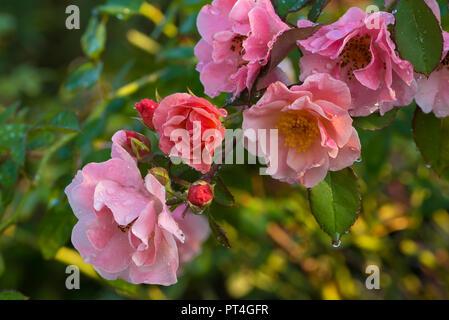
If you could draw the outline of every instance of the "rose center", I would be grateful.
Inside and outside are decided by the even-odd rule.
[[[290,112],[285,112],[281,114],[280,119],[276,127],[285,140],[284,147],[296,148],[297,152],[303,152],[307,151],[313,142],[319,135],[318,123],[316,118],[310,114],[303,111],[292,111]]]
[[[353,78],[353,73],[355,70],[362,69],[369,65],[372,59],[372,55],[370,50],[371,40],[369,35],[364,35],[363,37],[357,36],[352,38],[348,41],[340,55],[340,67],[343,68],[347,67],[346,71],[349,79],[352,80]]]
[[[233,52],[238,52],[240,56],[243,56],[245,54],[245,50],[243,47],[243,41],[247,39],[247,36],[239,35],[237,35],[232,39],[231,44],[230,50]]]

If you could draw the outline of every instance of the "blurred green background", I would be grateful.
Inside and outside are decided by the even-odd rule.
[[[19,0],[2,2],[0,13],[0,289],[14,289],[33,299],[217,299],[226,298],[251,299],[449,299],[449,173],[440,178],[425,165],[412,139],[411,122],[415,106],[401,107],[394,125],[381,131],[371,132],[359,130],[363,148],[362,161],[353,166],[360,178],[363,197],[363,209],[359,219],[337,249],[332,247],[329,237],[321,231],[310,212],[305,188],[280,183],[258,173],[258,166],[241,165],[225,166],[221,175],[237,199],[237,208],[212,207],[212,212],[227,233],[233,249],[222,248],[212,237],[204,245],[202,254],[184,269],[178,283],[170,287],[128,285],[122,281],[106,281],[99,278],[90,266],[84,264],[70,243],[71,230],[76,220],[62,191],[80,167],[89,162],[106,160],[109,156],[111,135],[120,128],[147,133],[155,144],[155,136],[135,120],[134,102],[144,98],[154,99],[156,87],[162,97],[189,88],[198,95],[203,95],[199,75],[195,70],[194,45],[200,39],[195,27],[196,15],[207,1],[197,0],[150,1],[132,0],[66,0]],[[371,1],[332,0],[319,21],[335,22],[351,5],[366,9]],[[65,289],[65,267],[76,263],[81,269],[81,290]],[[365,289],[366,265],[377,264],[381,271],[381,290]],[[81,30],[66,30],[66,7],[72,4],[80,8]],[[443,15],[443,27],[449,32],[447,1],[440,1]],[[296,72],[298,55],[293,53],[290,57]],[[224,95],[214,100],[217,106],[225,102]],[[305,12],[289,16],[292,23]]]

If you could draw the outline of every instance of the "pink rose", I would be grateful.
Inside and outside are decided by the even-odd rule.
[[[344,82],[337,80],[326,74],[314,74],[307,78],[302,86],[293,86],[290,90],[283,84],[279,82],[270,85],[261,100],[254,106],[244,112],[243,128],[250,143],[258,143],[258,155],[264,157],[268,166],[267,173],[279,180],[293,184],[299,182],[306,187],[313,187],[325,178],[328,170],[337,171],[352,165],[355,160],[360,157],[361,148],[357,132],[352,126],[352,120],[347,110],[351,104],[351,97],[349,89]],[[272,141],[268,136],[270,129],[277,129],[277,148],[272,145]],[[260,142],[261,135],[259,129],[266,129],[267,136],[262,139],[270,143]],[[256,136],[247,135],[249,128],[255,130]]]
[[[143,180],[134,158],[122,147],[126,137],[126,131],[119,131],[113,136],[112,159],[102,163],[90,163],[78,172],[71,184],[65,190],[74,213],[79,220],[72,231],[72,242],[86,263],[90,263],[104,278],[111,280],[121,278],[131,283],[141,283],[167,285],[176,284],[179,261],[178,242],[182,244],[186,238],[165,203],[165,189],[152,174],[148,174]]]
[[[188,208],[183,218],[183,214],[186,208],[186,205],[181,205],[173,211],[173,217],[180,227],[185,233],[185,239],[183,243],[178,240],[177,239],[180,261],[183,265],[189,262],[201,252],[203,242],[208,238],[210,231],[209,225],[207,220],[204,216],[196,215]]]
[[[262,66],[266,65],[272,47],[278,36],[289,28],[276,14],[270,0],[214,0],[211,5],[204,6],[198,16],[197,27],[202,38],[195,48],[195,54],[199,61],[197,69],[201,74],[200,78],[205,88],[205,93],[211,97],[215,97],[222,92],[231,92],[236,96],[246,88],[250,90]],[[286,77],[280,69],[276,69],[270,76],[273,82],[277,80],[288,81]]]
[[[199,171],[205,173],[209,171],[212,162],[214,151],[222,142],[225,136],[225,129],[221,123],[220,117],[224,117],[228,114],[225,109],[219,109],[206,100],[198,97],[183,93],[179,93],[168,96],[161,101],[153,116],[153,123],[156,130],[160,136],[159,147],[165,153],[173,156],[182,158],[185,163]]]
[[[428,113],[433,112],[437,118],[444,118],[449,116],[449,53],[449,32],[443,32],[444,42],[443,59],[437,69],[432,72],[428,78],[421,75],[417,75],[418,90],[415,98],[416,102],[423,111],[423,112]]]
[[[305,55],[300,59],[301,71],[301,80],[314,73],[329,73],[335,78],[346,82],[352,93],[352,103],[349,110],[352,116],[365,116],[379,110],[382,115],[396,106],[405,106],[411,103],[416,92],[416,83],[414,79],[413,67],[411,63],[401,59],[395,50],[395,45],[390,36],[387,25],[394,24],[395,20],[392,14],[384,12],[368,14],[357,8],[350,8],[340,20],[330,25],[325,26],[305,41],[299,41]],[[308,21],[300,20],[297,25],[302,27],[312,24]]]
[[[415,97],[416,102],[421,109],[426,113],[433,112],[437,118],[444,118],[449,116],[449,94],[448,90],[449,80],[449,33],[444,31],[443,32],[444,44],[442,58],[440,65],[432,72],[428,78],[421,75],[416,75],[418,87],[418,90]],[[434,13],[438,20],[441,22],[441,15],[438,3],[434,0],[425,0]]]

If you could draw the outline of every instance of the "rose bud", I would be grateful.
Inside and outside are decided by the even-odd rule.
[[[149,170],[149,173],[153,175],[162,185],[166,187],[170,187],[170,180],[168,171],[164,168],[160,167],[154,167]]]
[[[139,160],[143,159],[146,156],[151,152],[151,143],[149,139],[145,136],[136,132],[132,131],[125,131],[126,135],[125,147],[129,153],[133,155]]]
[[[159,105],[158,103],[152,100],[148,99],[144,99],[139,102],[135,103],[135,107],[137,111],[141,117],[143,122],[149,129],[154,130],[153,121],[153,116],[154,112]]]
[[[202,211],[206,208],[211,204],[214,197],[214,185],[210,185],[207,181],[197,181],[191,185],[188,191],[188,201],[191,208],[194,212],[198,212]]]

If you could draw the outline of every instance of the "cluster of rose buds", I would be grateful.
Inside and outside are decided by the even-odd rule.
[[[292,28],[277,17],[270,0],[214,0],[212,4],[204,6],[198,16],[197,25],[202,38],[194,49],[199,62],[197,66],[206,94],[213,98],[223,92],[231,93],[234,98],[244,91],[263,90],[258,101],[242,107],[243,131],[258,132],[245,138],[258,146],[256,151],[245,144],[249,152],[264,158],[272,177],[291,184],[299,183],[310,188],[321,182],[329,171],[338,171],[350,166],[360,157],[361,147],[358,135],[352,124],[354,116],[367,116],[376,111],[382,115],[395,107],[409,105],[415,98],[424,112],[434,112],[437,117],[449,116],[449,34],[444,32],[445,46],[440,66],[426,79],[414,73],[412,64],[399,56],[388,27],[396,22],[393,14],[382,12],[368,14],[357,8],[351,8],[336,22],[322,27],[310,37],[296,43],[303,54],[300,60],[301,72],[299,84],[291,85],[281,68],[275,67],[261,81],[257,81],[262,70],[269,62],[273,46],[282,34]],[[224,142],[226,110],[215,106],[207,100],[188,93],[175,93],[157,102],[147,99],[134,104],[143,124],[159,136],[158,146],[168,161],[178,159],[205,176],[191,183],[173,175],[169,168],[164,168],[156,163],[149,139],[137,132],[119,131],[113,136],[111,159],[102,163],[90,163],[79,172],[66,190],[71,207],[79,220],[73,231],[72,242],[83,258],[107,279],[121,278],[132,283],[146,283],[168,285],[176,283],[180,265],[188,262],[200,252],[202,244],[209,234],[209,225],[204,215],[214,200],[214,185],[212,181],[220,166],[213,164],[214,155]],[[425,0],[439,20],[440,14],[436,0]],[[276,143],[264,144],[273,129],[277,135]],[[147,174],[143,178],[138,163],[149,165]],[[300,20],[297,28],[312,26],[312,21]],[[373,27],[372,18],[379,22]]]

